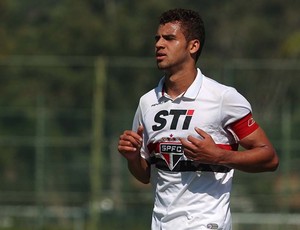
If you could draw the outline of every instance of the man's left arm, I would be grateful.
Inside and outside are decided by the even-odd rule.
[[[241,139],[239,143],[245,150],[238,151],[228,150],[218,147],[210,135],[201,129],[195,127],[195,131],[202,137],[198,138],[193,136],[188,136],[187,139],[181,139],[181,142],[184,148],[185,155],[190,159],[201,163],[208,164],[224,165],[236,169],[246,172],[254,173],[258,172],[275,171],[279,165],[279,160],[275,150],[262,128],[258,127],[256,130]]]
[[[275,150],[262,128],[259,127],[254,131],[239,141],[239,144],[246,150],[240,151],[233,151],[228,154],[224,159],[224,164],[228,166],[242,171],[255,173],[258,172],[273,171],[277,169],[279,162],[279,160]]]

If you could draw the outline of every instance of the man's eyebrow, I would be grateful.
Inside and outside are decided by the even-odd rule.
[[[162,37],[170,39],[171,38],[175,38],[176,36],[172,34],[165,34],[167,35],[162,35]]]
[[[176,35],[170,34],[166,34],[162,35],[157,35],[155,36],[155,40],[159,40],[160,37],[163,37],[165,39],[172,39],[176,38]]]

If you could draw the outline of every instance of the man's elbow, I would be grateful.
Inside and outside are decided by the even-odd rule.
[[[270,164],[270,169],[269,167],[270,170],[268,171],[276,171],[279,166],[279,159],[277,155],[275,154]]]
[[[135,177],[138,181],[144,184],[149,184],[150,182],[150,178],[148,177]]]
[[[276,171],[279,165],[279,158],[275,150],[273,148],[271,152],[270,151],[270,156],[265,165],[265,171],[269,171],[271,172]]]
[[[142,182],[144,184],[149,184],[150,183],[150,179],[144,179],[139,181]]]

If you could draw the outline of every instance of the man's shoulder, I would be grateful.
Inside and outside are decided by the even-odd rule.
[[[157,88],[154,88],[150,90],[144,94],[140,97],[140,103],[139,101],[140,106],[144,107],[148,107],[148,106],[153,104],[156,103],[157,103],[159,95],[158,94]]]
[[[203,75],[203,82],[205,85],[206,86],[210,86],[216,88],[225,90],[233,87],[230,86],[225,84],[218,81],[214,79]]]
[[[154,88],[145,93],[140,97],[140,100],[144,100],[155,99],[157,98],[157,92],[156,88]]]
[[[206,90],[214,94],[214,95],[218,95],[221,96],[228,92],[235,92],[236,90],[234,87],[227,85],[223,83],[218,82],[218,81],[213,79],[209,77],[203,76],[203,90]]]

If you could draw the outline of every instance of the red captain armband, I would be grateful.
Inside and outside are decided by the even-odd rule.
[[[247,136],[256,130],[259,126],[255,121],[252,115],[252,113],[249,113],[249,114],[237,121],[229,125],[232,130],[237,136],[240,140]]]

